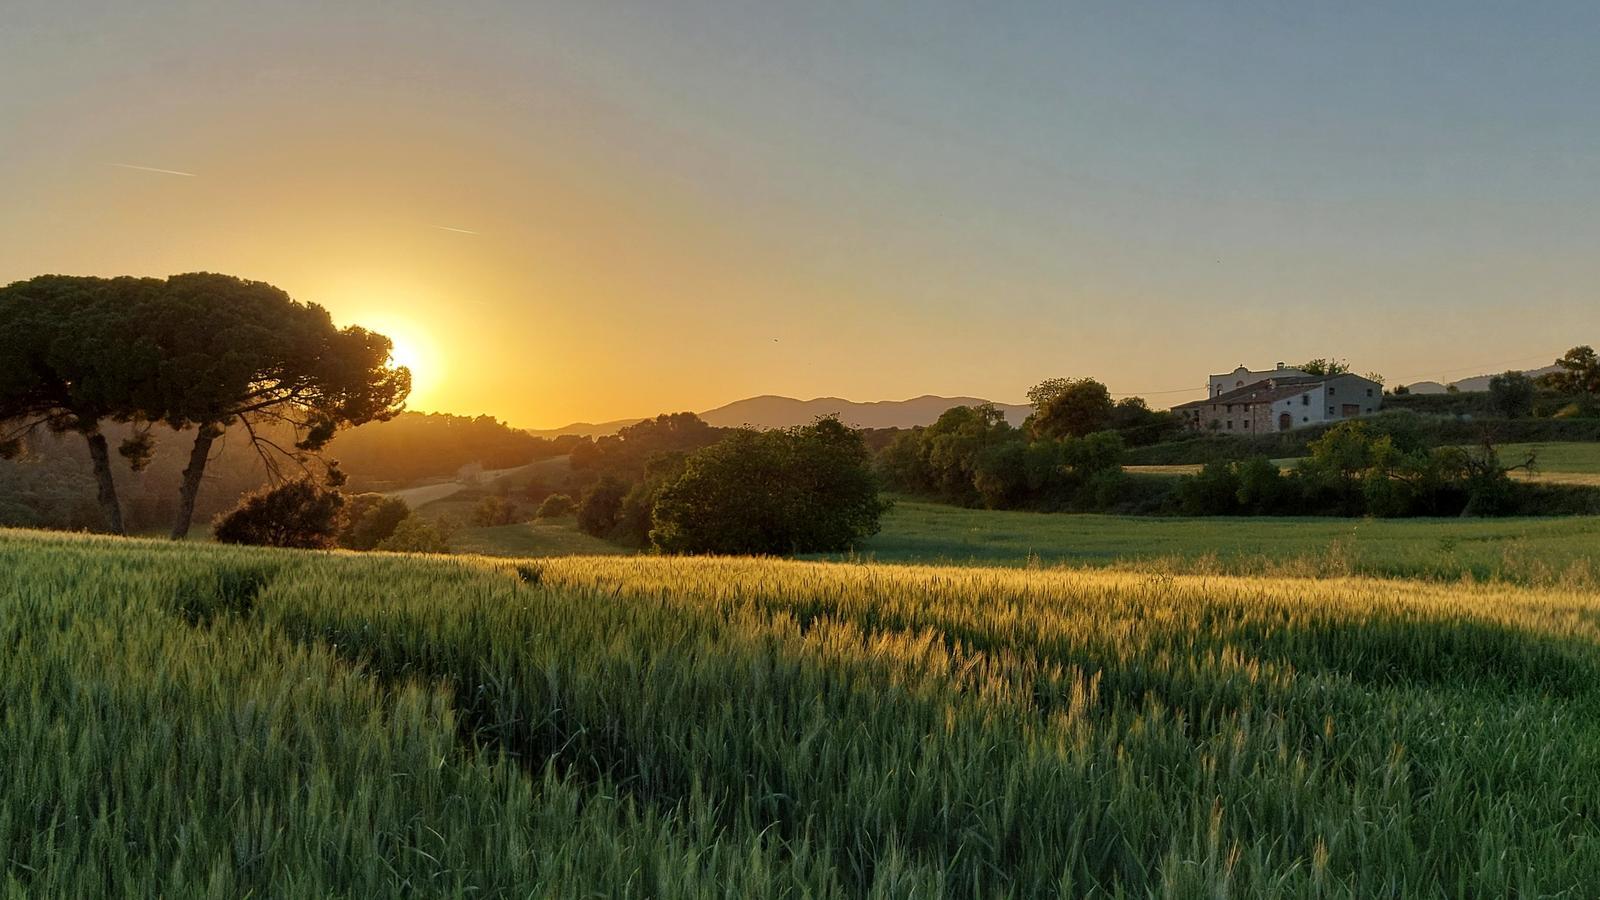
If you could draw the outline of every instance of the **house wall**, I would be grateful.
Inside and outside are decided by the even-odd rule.
[[[1208,432],[1212,421],[1220,422],[1217,434],[1261,434],[1279,431],[1279,417],[1286,412],[1292,416],[1292,429],[1376,413],[1382,408],[1382,386],[1374,382],[1356,375],[1343,375],[1309,387],[1300,393],[1271,402],[1246,403],[1242,402],[1227,403],[1207,403],[1195,409],[1185,410],[1186,420],[1192,429]],[[1345,404],[1353,404],[1358,408],[1353,416],[1345,414]]]
[[[1324,416],[1323,421],[1334,421],[1377,413],[1382,406],[1382,386],[1366,378],[1347,374],[1331,379],[1325,386],[1320,408]],[[1346,404],[1356,405],[1358,409],[1354,416],[1346,415],[1344,408]]]

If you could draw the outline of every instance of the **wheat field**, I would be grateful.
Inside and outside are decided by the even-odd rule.
[[[1600,599],[1584,586],[1052,569],[946,568],[764,560],[631,557],[519,560],[303,553],[0,531],[0,884],[10,896],[873,897],[1593,897],[1600,848]]]

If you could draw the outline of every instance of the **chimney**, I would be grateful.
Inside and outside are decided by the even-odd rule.
[[[1286,368],[1285,362],[1277,362],[1276,367],[1278,370],[1282,370]]]

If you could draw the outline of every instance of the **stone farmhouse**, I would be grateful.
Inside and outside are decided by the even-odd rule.
[[[1193,430],[1241,434],[1259,434],[1339,421],[1376,413],[1382,406],[1382,386],[1377,382],[1350,373],[1322,377],[1280,365],[1274,369],[1255,373],[1242,366],[1230,373],[1210,376],[1208,398],[1174,406],[1171,410]]]

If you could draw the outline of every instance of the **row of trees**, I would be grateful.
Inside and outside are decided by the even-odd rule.
[[[945,412],[932,426],[900,435],[879,456],[879,466],[890,486],[905,492],[933,496],[951,503],[996,509],[1022,507],[1059,508],[1078,506],[1101,508],[1113,501],[1122,484],[1123,439],[1114,431],[1098,431],[1080,435],[1047,436],[1032,428],[1010,426],[1001,412],[990,403],[975,407],[956,407]]]
[[[409,371],[391,364],[389,338],[356,326],[337,328],[323,307],[299,303],[272,285],[205,272],[161,278],[43,276],[0,288],[0,457],[13,458],[36,429],[82,436],[97,481],[97,498],[108,530],[122,534],[124,526],[105,428],[110,422],[131,425],[117,450],[135,472],[147,466],[157,448],[152,429],[158,425],[192,432],[170,535],[176,539],[188,535],[196,499],[216,442],[227,427],[237,425],[274,479],[289,466],[300,468],[342,428],[393,417],[411,388]]]
[[[578,525],[585,532],[634,546],[648,546],[675,553],[780,554],[840,551],[877,532],[881,515],[888,506],[880,499],[879,487],[862,434],[829,417],[808,426],[774,430],[722,429],[723,438],[692,451],[662,450],[644,460],[636,481],[628,481],[619,472],[609,472],[589,486],[577,508]],[[681,418],[674,433],[700,432]]]
[[[1513,512],[1517,499],[1510,472],[1532,469],[1535,459],[1531,453],[1507,464],[1488,440],[1476,448],[1426,446],[1402,434],[1381,433],[1362,421],[1349,421],[1336,426],[1310,445],[1310,454],[1286,473],[1265,457],[1208,463],[1199,474],[1181,479],[1177,494],[1179,510],[1186,515],[1322,515],[1399,517],[1411,516],[1504,515]]]
[[[1143,399],[1133,397],[1114,402],[1105,384],[1089,378],[1055,378],[1038,383],[1027,392],[1034,411],[1021,426],[1011,426],[1000,410],[990,404],[949,409],[931,426],[900,434],[880,453],[879,464],[886,480],[898,490],[935,497],[965,506],[1103,509],[1116,502],[1126,486],[1121,470],[1125,447],[1157,443],[1180,431],[1181,425],[1170,413],[1151,411]]]

